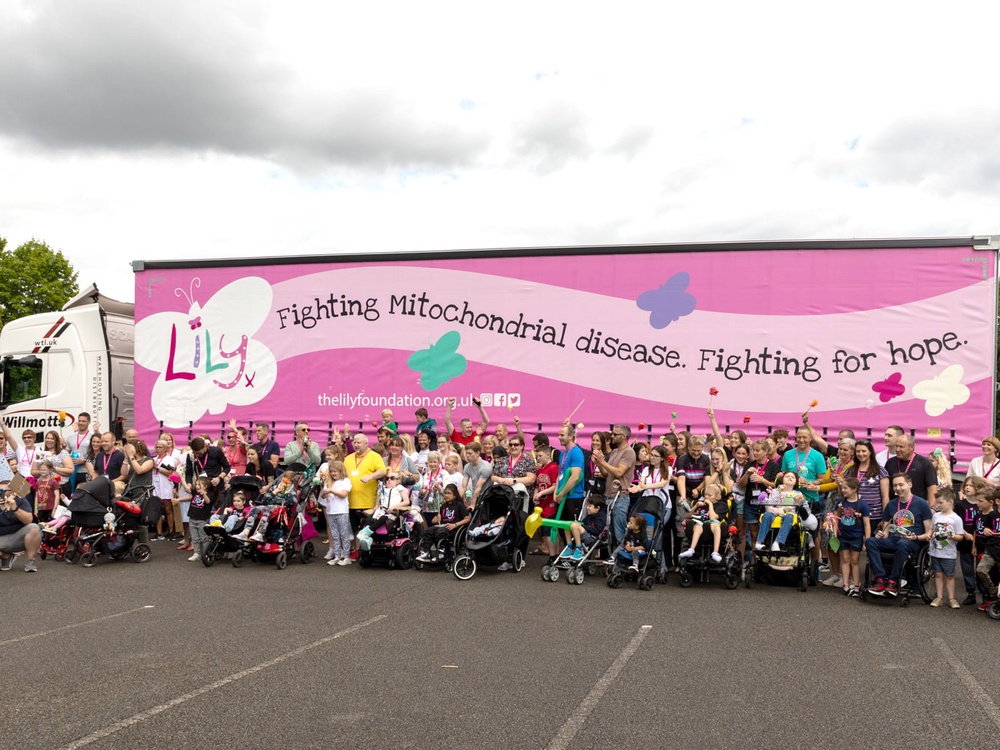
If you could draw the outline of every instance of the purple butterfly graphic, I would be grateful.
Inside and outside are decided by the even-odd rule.
[[[877,382],[872,385],[872,391],[879,393],[879,398],[882,403],[886,403],[896,397],[905,394],[906,388],[901,382],[902,374],[899,372],[895,372],[885,379]]]
[[[641,293],[636,300],[637,308],[650,312],[649,321],[653,329],[662,330],[682,317],[694,312],[696,305],[695,297],[686,291],[690,280],[689,274],[685,272],[679,272],[672,275],[662,286]]]
[[[202,327],[201,316],[196,316],[188,321],[191,330],[193,330]]]

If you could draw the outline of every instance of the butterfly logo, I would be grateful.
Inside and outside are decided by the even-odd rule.
[[[407,360],[407,364],[410,369],[420,373],[419,383],[425,390],[434,391],[452,379],[465,373],[467,366],[467,360],[463,355],[456,353],[462,339],[458,331],[449,331],[440,337],[437,342],[427,348],[413,353]]]
[[[901,382],[902,374],[899,372],[895,372],[885,379],[877,382],[872,385],[871,390],[879,394],[879,398],[882,403],[887,403],[893,399],[904,394],[906,389]]]
[[[196,277],[191,280],[188,290],[174,289],[174,295],[187,301],[186,310],[158,312],[136,321],[135,363],[158,374],[150,396],[150,407],[156,419],[171,428],[181,428],[199,420],[207,413],[215,415],[224,413],[228,407],[248,405],[262,400],[273,388],[277,375],[277,361],[267,345],[253,338],[271,312],[272,296],[271,285],[260,277],[248,277],[239,279],[221,288],[202,306],[195,298],[202,281]],[[238,317],[231,314],[234,309],[240,309]]]

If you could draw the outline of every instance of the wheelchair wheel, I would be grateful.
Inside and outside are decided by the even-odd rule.
[[[691,574],[685,569],[679,571],[679,583],[680,587],[684,588],[688,588],[692,586],[693,582],[693,578]]]
[[[802,592],[806,592],[808,588],[809,584],[810,576],[810,572],[808,566],[801,569],[800,575],[799,590]]]
[[[737,573],[733,571],[727,571],[724,581],[726,589],[732,590],[737,588],[739,584],[739,578]]]
[[[93,550],[89,551],[81,557],[81,564],[85,567],[89,568],[94,566],[96,563],[96,554]]]
[[[412,542],[407,541],[397,548],[395,558],[396,563],[399,568],[405,570],[413,566],[416,555]]]
[[[282,549],[277,555],[275,559],[275,565],[277,569],[282,570],[286,568],[287,564],[287,556],[286,552]]]
[[[987,613],[990,618],[994,620],[1000,620],[1000,600],[995,600],[990,603]]]
[[[523,553],[520,549],[515,549],[512,556],[512,565],[515,572],[520,572],[525,567],[526,563]]]
[[[930,592],[930,585],[933,578],[930,568],[930,558],[928,546],[924,546],[918,553],[916,562],[915,579],[913,588],[914,592],[918,594],[925,604],[929,604],[933,599]]]
[[[242,565],[244,558],[244,552],[242,548],[235,551],[231,560],[233,567],[238,568]]]

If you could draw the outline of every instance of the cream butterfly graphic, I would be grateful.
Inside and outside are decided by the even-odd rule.
[[[199,278],[192,278],[188,291],[175,289],[175,296],[185,298],[189,306],[187,312],[161,312],[147,317],[136,323],[136,364],[158,373],[151,397],[151,406],[156,419],[171,428],[185,427],[208,413],[215,415],[223,413],[230,406],[242,406],[258,402],[266,396],[275,384],[278,369],[275,357],[268,347],[253,338],[270,312],[272,293],[270,285],[260,277],[247,277],[233,282],[218,290],[204,306],[195,301],[196,290],[202,285]]]

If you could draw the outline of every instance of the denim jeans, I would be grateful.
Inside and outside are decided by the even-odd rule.
[[[921,546],[920,542],[908,540],[894,536],[880,539],[871,536],[865,543],[868,564],[872,571],[872,578],[885,578],[886,574],[881,555],[887,552],[895,553],[891,572],[889,578],[898,582],[908,556],[912,555],[915,557]]]
[[[618,496],[613,508],[611,518],[613,543],[617,546],[624,538],[628,520],[628,515],[630,500],[628,494],[623,493]],[[607,502],[611,503],[611,498],[606,498]]]
[[[793,527],[793,517],[790,513],[782,516],[781,524],[776,539],[777,543],[781,545],[785,544]],[[768,511],[761,516],[757,542],[763,544],[776,516],[773,512]]]

